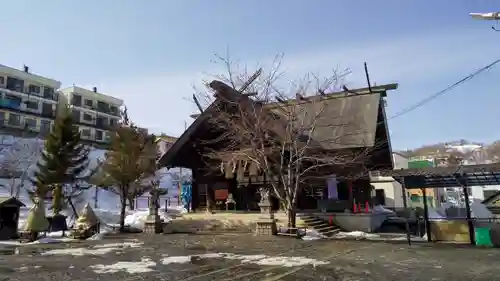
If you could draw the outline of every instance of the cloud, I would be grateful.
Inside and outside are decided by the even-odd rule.
[[[316,47],[311,43],[311,48],[300,53],[286,54],[283,63],[287,77],[300,77],[307,72],[313,72],[325,76],[329,75],[334,68],[350,68],[353,73],[349,79],[350,88],[366,86],[363,66],[363,62],[368,62],[372,83],[383,84],[397,82],[403,87],[407,85],[416,91],[415,87],[446,77],[452,77],[456,80],[493,60],[492,56],[498,46],[482,39],[489,38],[489,34],[483,31],[459,30],[445,30],[422,34],[411,34],[398,38],[381,38],[376,41],[372,41],[352,43],[339,41],[338,46]],[[140,125],[147,127],[155,132],[163,132],[179,136],[184,129],[184,121],[191,122],[189,115],[198,111],[190,98],[194,92],[193,86],[203,89],[202,80],[207,77],[206,73],[220,73],[221,69],[213,66],[206,66],[206,69],[195,69],[181,73],[159,73],[155,76],[128,78],[123,81],[110,81],[99,86],[103,91],[123,98],[133,119]],[[265,66],[273,59],[269,58],[247,60],[250,65],[260,61]],[[407,98],[411,101],[424,98],[420,96],[403,96],[398,93],[399,99]],[[408,104],[397,107],[404,107]],[[207,58],[207,62],[212,58]]]

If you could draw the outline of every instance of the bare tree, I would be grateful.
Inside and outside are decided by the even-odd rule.
[[[30,173],[40,156],[43,148],[43,143],[37,139],[27,139],[16,140],[10,144],[5,144],[2,138],[2,147],[0,151],[1,158],[0,163],[0,170],[3,178],[7,178],[9,181],[9,185],[5,188],[9,189],[10,196],[19,198],[21,191],[25,186],[26,181],[29,180]]]
[[[104,161],[100,164],[99,170],[90,182],[99,187],[104,188],[120,196],[120,231],[124,231],[124,225],[127,201],[131,198],[135,198],[139,191],[143,192],[141,185],[142,181],[150,178],[157,170],[158,153],[154,135],[151,135],[134,125],[128,118],[126,108],[122,114],[122,123],[115,127],[111,139],[109,150],[106,152]]]
[[[245,71],[239,73],[229,60],[219,57],[229,73],[208,84],[212,94],[205,94],[201,98],[212,103],[207,109],[208,121],[214,131],[221,132],[220,137],[204,140],[204,156],[210,167],[219,167],[228,178],[234,177],[241,178],[246,171],[250,177],[264,179],[272,189],[261,189],[261,197],[266,197],[270,190],[280,200],[288,215],[288,225],[295,228],[296,212],[298,197],[305,186],[311,186],[319,179],[324,180],[333,174],[346,175],[364,170],[368,150],[363,148],[354,150],[346,148],[364,141],[365,130],[359,126],[359,114],[352,114],[351,110],[342,107],[338,99],[346,97],[351,93],[338,94],[334,96],[326,93],[338,90],[349,71],[334,71],[330,77],[323,79],[311,74],[296,82],[285,83],[286,90],[281,90],[279,80],[283,74],[280,70],[281,55],[275,61],[269,73],[262,75],[262,70],[251,76]],[[211,208],[211,199],[206,205]]]

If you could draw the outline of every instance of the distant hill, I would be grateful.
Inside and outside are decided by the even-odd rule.
[[[500,161],[500,140],[489,144],[464,140],[459,140],[427,145],[414,149],[403,151],[399,151],[397,152],[409,158],[420,159],[437,159],[446,162],[446,164],[450,164],[459,163],[463,160],[467,164],[478,164],[498,162]]]

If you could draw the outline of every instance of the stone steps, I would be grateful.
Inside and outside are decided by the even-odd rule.
[[[297,219],[299,220],[306,226],[310,229],[312,229],[323,235],[327,237],[331,237],[342,230],[336,225],[331,225],[327,222],[317,217],[310,215],[298,215]]]

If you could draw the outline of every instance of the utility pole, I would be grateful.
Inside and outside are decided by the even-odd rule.
[[[180,167],[180,178],[178,184],[178,204],[182,203],[181,202],[182,183],[183,175],[183,169],[184,168]],[[186,132],[187,127],[187,123],[188,122],[184,121],[184,128]]]

